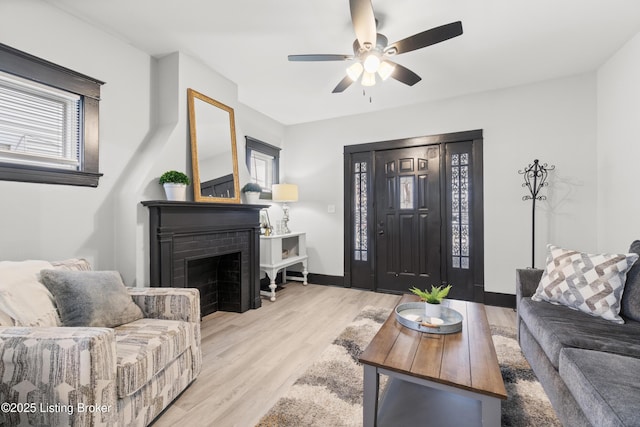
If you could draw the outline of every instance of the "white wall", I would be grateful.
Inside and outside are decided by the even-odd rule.
[[[20,260],[30,258],[55,260],[76,256],[88,257],[97,269],[115,268],[116,243],[114,217],[117,213],[112,197],[118,186],[118,178],[124,171],[128,161],[149,132],[152,118],[151,107],[151,75],[152,61],[149,56],[114,38],[41,1],[8,0],[0,2],[0,40],[5,44],[106,82],[101,91],[100,116],[100,172],[104,174],[97,188],[37,184],[0,181],[1,204],[0,209],[0,259]]]
[[[291,205],[291,228],[308,232],[311,273],[343,275],[343,145],[475,129],[484,129],[485,185],[485,282],[487,291],[513,293],[514,269],[530,265],[530,204],[520,200],[524,192],[518,172],[536,157],[556,166],[546,193],[550,199],[538,209],[537,266],[542,264],[545,242],[581,249],[618,251],[639,235],[636,217],[640,207],[631,183],[640,148],[633,139],[639,132],[640,86],[636,83],[640,70],[640,38],[635,37],[595,73],[364,115],[287,127],[240,103],[236,85],[186,55],[177,53],[156,59],[44,2],[32,0],[5,0],[0,3],[0,40],[8,45],[104,81],[100,111],[100,170],[103,174],[98,189],[0,181],[0,259],[88,257],[98,269],[120,269],[128,284],[148,284],[148,250],[147,211],[138,202],[164,197],[156,178],[167,169],[182,169],[190,174],[189,146],[186,107],[186,87],[191,87],[235,108],[241,185],[249,180],[244,161],[244,134],[283,148],[281,164],[282,180],[299,184],[301,201]],[[279,207],[272,207],[272,222],[278,219]],[[336,214],[326,213],[329,204],[336,206]]]
[[[28,0],[5,0],[0,3],[0,40],[5,44],[104,81],[100,106],[100,172],[104,174],[97,188],[90,188],[0,181],[0,260],[18,260],[30,258],[52,260],[78,256],[86,257],[99,269],[118,269],[128,284],[145,285],[149,283],[148,212],[139,201],[164,199],[163,191],[157,180],[164,171],[171,169],[182,170],[191,175],[186,88],[191,87],[236,109],[236,125],[241,183],[249,181],[244,160],[244,132],[275,145],[282,145],[284,127],[266,116],[239,103],[236,85],[187,55],[175,53],[156,59],[44,2]]]
[[[587,250],[596,250],[596,233],[584,230],[593,230],[596,219],[595,191],[596,103],[596,80],[594,73],[546,82],[482,93],[382,112],[292,126],[286,130],[285,147],[287,157],[286,180],[299,185],[300,201],[291,206],[291,228],[308,232],[309,272],[341,276],[343,272],[343,147],[347,145],[477,129],[484,129],[485,289],[490,292],[515,293],[515,268],[530,266],[531,252],[531,204],[520,199],[527,193],[521,186],[523,179],[517,172],[535,159],[556,165],[556,170],[549,175],[550,186],[544,191],[549,200],[540,203],[537,212],[537,239],[536,266],[540,267],[544,260],[545,244],[550,243]],[[335,214],[327,213],[329,204],[337,206]]]
[[[598,109],[597,153],[598,187],[598,250],[605,252],[617,252],[626,251],[633,240],[640,239],[640,199],[638,195],[638,164],[640,160],[640,90],[640,32],[627,43],[598,70],[597,81]]]

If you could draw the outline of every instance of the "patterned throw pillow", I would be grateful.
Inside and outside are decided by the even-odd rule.
[[[532,298],[535,301],[546,301],[558,305],[564,305],[575,310],[618,323],[624,323],[623,319],[619,316],[621,300],[623,293],[627,272],[638,258],[638,254],[588,254],[561,248],[551,245],[547,245],[548,251],[546,266],[536,292]]]

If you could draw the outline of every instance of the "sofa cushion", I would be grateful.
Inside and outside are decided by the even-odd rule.
[[[558,304],[618,323],[624,323],[623,319],[619,316],[620,308],[627,272],[638,258],[638,254],[589,254],[565,249],[551,245],[547,245],[548,251],[546,266],[536,292],[531,299],[535,301],[547,301],[554,304]]]
[[[620,314],[629,319],[640,321],[640,260],[637,260],[628,272],[624,292],[622,297]],[[629,251],[631,253],[635,253],[640,255],[640,240],[635,240],[631,245]]]
[[[640,358],[640,322],[630,321],[624,324],[616,324],[600,318],[595,318],[578,311],[571,310],[563,306],[554,305],[544,301],[538,303],[530,298],[523,298],[519,301],[518,313],[521,318],[547,355],[554,367],[558,370],[560,353],[563,348],[576,348],[603,351],[623,355]]]
[[[187,322],[144,318],[115,328],[117,364],[117,391],[120,398],[133,394],[181,354],[190,346],[195,344],[195,338],[192,324]]]
[[[113,327],[139,319],[143,317],[142,311],[133,301],[122,281],[120,274],[115,271],[78,271],[56,270],[42,270],[41,275],[42,283],[50,290],[55,299],[57,307],[63,326]]]
[[[52,264],[46,261],[37,260],[17,261],[0,261],[0,309],[11,318],[16,326],[60,326],[60,321],[52,294],[40,281],[40,270],[48,268],[52,268]]]
[[[560,355],[559,373],[585,415],[593,425],[605,427],[624,426],[640,425],[639,403],[640,399],[640,359],[595,351],[574,349],[563,349]]]

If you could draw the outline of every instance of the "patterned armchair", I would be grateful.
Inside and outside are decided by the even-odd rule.
[[[194,289],[150,288],[127,288],[133,300],[142,310],[144,318],[113,328],[43,326],[0,326],[0,419],[0,426],[30,425],[40,426],[146,426],[170,404],[199,374],[202,362],[200,342],[200,313],[199,292]]]

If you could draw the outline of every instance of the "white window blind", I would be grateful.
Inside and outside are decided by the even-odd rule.
[[[81,157],[80,141],[81,129],[81,96],[8,74],[0,72],[0,162],[64,169],[79,170]]]

